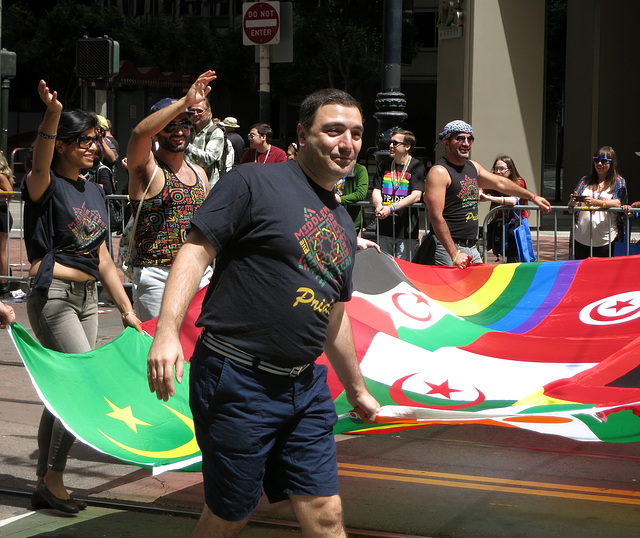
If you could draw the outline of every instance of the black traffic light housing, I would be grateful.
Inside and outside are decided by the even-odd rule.
[[[76,47],[76,73],[79,78],[84,79],[107,79],[119,74],[119,43],[115,41],[107,36],[96,38],[90,38],[86,36],[78,40]]]

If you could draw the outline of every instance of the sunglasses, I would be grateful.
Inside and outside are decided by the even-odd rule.
[[[609,158],[593,157],[593,161],[595,165],[595,163],[606,164],[610,163],[613,160]]]
[[[202,109],[197,109],[191,108],[188,110],[194,114],[198,114],[198,115],[203,113],[205,111]]]
[[[473,143],[475,139],[474,140],[474,136],[471,135],[467,136],[463,135],[459,135],[455,137],[456,142],[457,141],[462,142],[468,141],[469,143]]]
[[[493,169],[494,173],[497,172],[504,172],[508,171],[508,167],[496,167]]]
[[[96,146],[99,144],[101,137],[97,136],[92,137],[84,135],[80,135],[82,136],[77,137],[75,141],[77,142],[80,148],[85,149],[89,149],[94,143]]]
[[[406,143],[395,140],[391,140],[389,144],[390,146],[395,147],[399,145],[407,145]]]
[[[193,125],[190,121],[184,121],[179,123],[173,122],[166,125],[163,130],[166,133],[172,133],[178,130],[186,131],[192,129]]]
[[[250,133],[246,136],[250,139],[253,139],[254,137],[261,136],[261,135],[254,133]]]

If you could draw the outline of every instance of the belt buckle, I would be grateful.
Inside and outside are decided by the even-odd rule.
[[[300,375],[306,368],[309,365],[302,365],[291,368],[289,375],[291,377],[296,377]]]

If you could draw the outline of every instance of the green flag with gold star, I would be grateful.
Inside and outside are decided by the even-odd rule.
[[[176,385],[176,394],[166,404],[151,393],[146,382],[147,356],[153,339],[147,334],[141,334],[129,327],[110,343],[89,352],[80,354],[64,354],[44,348],[22,327],[16,323],[10,329],[12,339],[22,358],[40,397],[49,410],[62,421],[66,428],[79,439],[97,450],[134,464],[153,468],[154,474],[169,470],[195,470],[200,468],[201,456],[196,440],[192,416],[189,408],[188,395],[189,364],[185,363],[184,382]]]

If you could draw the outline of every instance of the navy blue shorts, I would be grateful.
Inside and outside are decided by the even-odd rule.
[[[263,490],[271,503],[286,500],[289,495],[325,496],[338,494],[336,451],[333,430],[337,417],[326,378],[326,366],[314,365],[295,378],[263,372],[216,354],[199,341],[195,349],[190,371],[190,404],[194,420],[197,439],[202,453],[202,464],[206,504],[215,515],[227,521],[240,521],[250,516],[260,500]]]

